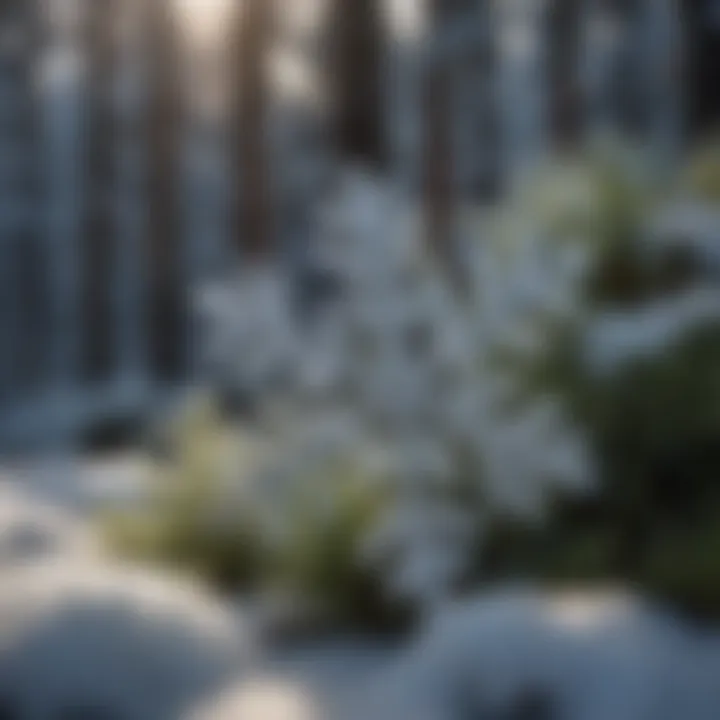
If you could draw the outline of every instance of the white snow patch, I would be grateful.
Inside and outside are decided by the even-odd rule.
[[[589,367],[599,374],[609,373],[628,363],[656,357],[675,345],[690,333],[712,322],[720,327],[720,289],[712,286],[700,286],[676,295],[662,298],[632,311],[608,312],[601,315],[590,325],[585,342],[585,354]]]
[[[720,695],[715,682],[720,664],[720,643],[709,644],[683,628],[679,623],[629,595],[593,593],[553,596],[530,590],[499,591],[452,607],[438,617],[425,634],[380,684],[377,697],[382,698],[386,713],[375,717],[439,720],[470,717],[514,717],[534,702],[537,710],[545,702],[549,717],[578,720],[711,720],[720,714]]]
[[[22,717],[55,717],[64,712],[89,708],[112,717],[136,720],[172,720],[204,694],[215,690],[247,669],[254,644],[249,630],[238,617],[190,583],[132,568],[90,561],[57,558],[6,568],[0,577],[0,693]]]

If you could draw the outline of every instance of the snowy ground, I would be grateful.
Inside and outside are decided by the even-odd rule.
[[[143,491],[143,458],[127,456],[92,460],[17,464],[0,471],[0,708],[10,699],[35,718],[76,717],[71,711],[104,709],[90,716],[118,720],[476,720],[718,720],[720,713],[720,636],[713,633],[693,633],[633,597],[588,595],[559,599],[530,591],[493,592],[451,610],[407,648],[394,648],[364,639],[340,638],[285,648],[262,646],[249,615],[176,578],[162,577],[118,565],[102,557],[87,530],[87,519],[100,507],[132,502]]]
[[[14,594],[0,589],[0,606],[5,599],[8,609],[32,600],[40,606],[59,603],[58,598],[70,595],[72,604],[86,604],[97,615],[97,584],[106,592],[113,592],[113,585],[134,584],[133,593],[144,598],[148,578],[129,576],[124,568],[105,570],[107,563],[87,527],[89,519],[101,508],[133,503],[143,493],[148,467],[141,456],[125,455],[78,460],[56,458],[17,463],[0,468],[0,578],[19,589]],[[348,716],[347,708],[357,706],[363,700],[364,688],[394,655],[393,649],[363,639],[338,638],[310,645],[257,649],[250,666],[245,662],[235,678],[223,679],[228,693],[216,692],[192,715],[203,719],[230,720],[315,720]],[[186,611],[188,624],[196,623],[208,611],[198,603]],[[12,613],[8,610],[0,621],[0,642],[7,635]],[[30,666],[35,673],[47,673],[46,664],[35,658]],[[182,589],[167,579],[168,595],[181,595]],[[53,653],[57,636],[70,631],[52,631]],[[208,649],[211,655],[218,654],[214,638]],[[43,574],[41,583],[33,569],[37,565]],[[107,619],[108,624],[119,623],[114,616]],[[0,671],[0,696],[3,678]],[[168,605],[174,611],[174,599]]]

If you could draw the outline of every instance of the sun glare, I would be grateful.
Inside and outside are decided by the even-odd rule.
[[[221,35],[230,11],[237,0],[174,0],[178,13],[181,26],[189,41],[200,46],[206,46],[211,45],[217,41]]]

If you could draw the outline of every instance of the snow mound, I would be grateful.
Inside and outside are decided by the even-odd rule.
[[[377,699],[389,719],[453,720],[467,718],[532,718],[576,720],[707,720],[720,717],[720,693],[716,687],[720,671],[720,643],[691,633],[674,620],[631,596],[618,594],[550,596],[531,591],[498,592],[456,606],[441,614],[417,643],[380,684]]]
[[[187,720],[324,720],[325,715],[321,713],[308,689],[281,679],[260,678],[237,686],[204,704],[189,716]]]
[[[0,567],[18,562],[62,554],[82,555],[92,552],[94,547],[90,532],[78,522],[76,517],[60,508],[44,502],[19,488],[3,483],[0,487]]]
[[[142,570],[65,558],[35,562],[5,569],[0,577],[0,696],[14,716],[47,718],[76,717],[110,718],[117,720],[174,720],[206,694],[217,690],[247,667],[253,645],[249,632],[236,615],[227,611],[191,584],[146,573]]]

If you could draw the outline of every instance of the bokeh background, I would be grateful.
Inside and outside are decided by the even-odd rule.
[[[720,716],[720,92],[720,3],[715,0],[0,0],[0,715],[15,718],[285,720],[331,718],[713,720]]]
[[[717,7],[710,1],[667,3],[613,2],[540,4],[460,2],[327,2],[304,0],[278,6],[213,0],[165,2],[8,2],[2,8],[3,158],[3,436],[9,444],[27,434],[34,443],[60,430],[39,423],[80,425],[70,432],[84,436],[95,427],[147,412],[157,397],[197,377],[189,295],[193,287],[259,251],[294,260],[303,252],[313,207],[326,192],[338,165],[361,163],[434,199],[442,216],[458,204],[487,204],[502,196],[515,173],[553,151],[578,147],[590,134],[612,130],[651,147],[653,159],[667,171],[692,144],[711,133],[718,115]],[[61,388],[76,405],[74,413],[45,413],[46,397]]]

